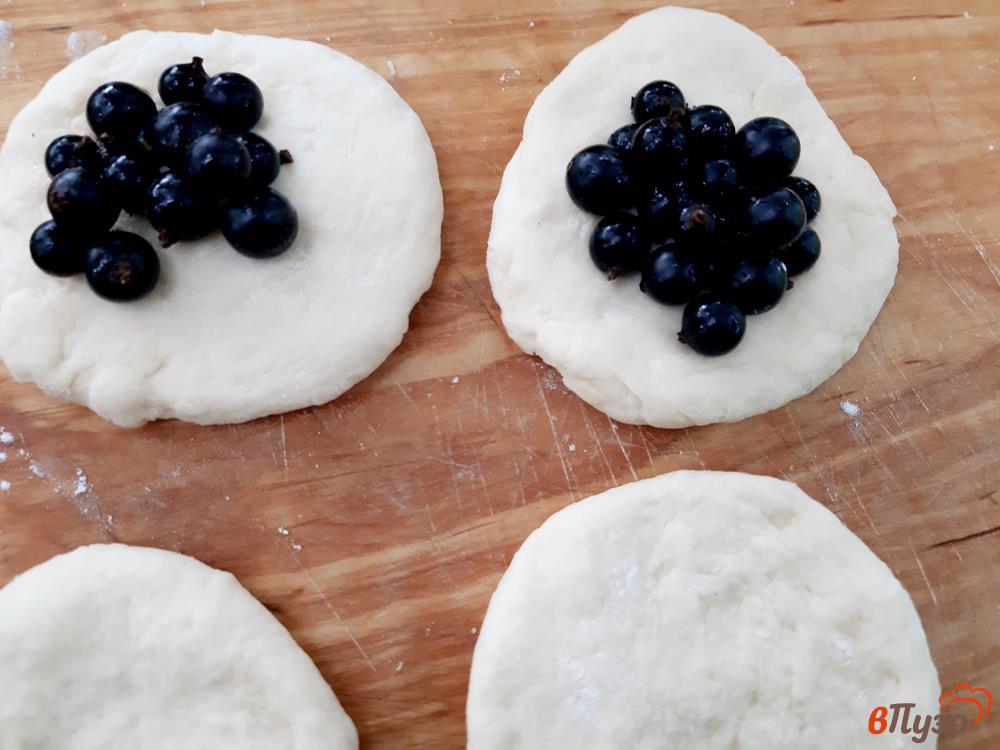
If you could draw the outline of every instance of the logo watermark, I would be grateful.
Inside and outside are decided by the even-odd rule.
[[[912,734],[911,741],[918,744],[925,742],[929,734],[957,734],[976,727],[989,717],[992,707],[992,694],[984,688],[978,688],[966,683],[960,683],[950,691],[942,693],[938,700],[942,711],[935,715],[916,713],[916,703],[894,703],[887,706],[878,706],[872,710],[868,722],[868,731],[875,735],[898,732],[905,735]],[[955,711],[947,712],[955,706],[971,706],[975,711],[974,717]]]

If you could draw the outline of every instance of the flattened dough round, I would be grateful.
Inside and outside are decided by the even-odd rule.
[[[567,387],[598,409],[623,422],[673,428],[740,419],[778,407],[814,389],[853,356],[892,287],[899,247],[893,225],[894,205],[867,162],[853,154],[808,87],[798,68],[750,30],[726,17],[702,11],[669,7],[638,16],[580,54],[539,94],[526,119],[521,143],[506,169],[495,205],[488,252],[489,278],[508,334],[526,353],[537,354],[560,371]],[[727,108],[738,125],[763,114],[781,117],[792,124],[802,140],[802,158],[796,173],[813,181],[823,194],[823,209],[815,225],[823,244],[823,255],[814,268],[795,279],[795,288],[775,310],[749,319],[746,336],[735,352],[716,358],[702,357],[677,341],[682,308],[660,305],[640,293],[635,275],[610,283],[594,268],[588,254],[588,239],[598,219],[574,206],[565,189],[565,167],[575,152],[591,144],[604,142],[611,132],[631,119],[629,99],[643,84],[656,79],[673,80],[694,104],[711,103]]]
[[[86,546],[55,557],[14,579],[0,591],[0,660],[4,671],[0,686],[0,750],[107,750],[114,747],[135,750],[357,750],[357,731],[316,668],[279,622],[230,575],[183,555],[154,549],[115,544]]]
[[[139,31],[98,49],[58,72],[13,121],[0,156],[0,355],[16,379],[33,381],[52,394],[85,405],[119,425],[134,426],[148,420],[174,417],[203,424],[237,422],[330,401],[370,374],[403,339],[411,309],[430,284],[439,259],[442,198],[434,152],[419,118],[382,78],[347,56],[311,42],[218,32],[209,35]],[[163,68],[196,55],[203,57],[210,72],[236,70],[256,80],[265,95],[265,114],[256,131],[294,155],[295,163],[284,167],[274,187],[291,199],[299,212],[300,234],[291,249],[277,259],[262,261],[243,257],[230,248],[219,233],[161,251],[162,277],[152,296],[119,306],[94,296],[81,276],[66,280],[48,276],[32,265],[27,244],[33,228],[46,219],[44,149],[50,140],[63,132],[89,132],[83,115],[88,94],[102,82],[121,78],[154,91]],[[123,216],[120,225],[156,241],[148,222]]]
[[[748,474],[682,471],[619,487],[568,507],[549,518],[520,548],[492,598],[474,654],[467,707],[469,750],[689,750],[775,750],[912,747],[911,735],[869,735],[866,724],[872,708],[899,700],[916,701],[919,713],[935,715],[939,687],[924,632],[911,600],[889,569],[831,513],[791,483]]]

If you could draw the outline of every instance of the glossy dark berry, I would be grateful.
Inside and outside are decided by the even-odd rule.
[[[587,148],[575,155],[567,167],[566,182],[570,196],[579,207],[594,214],[605,215],[630,207],[634,204],[633,180],[621,154],[608,145],[599,145]]]
[[[284,161],[280,152],[268,141],[262,137],[252,132],[236,133],[234,136],[248,151],[251,163],[251,170],[248,179],[248,183],[256,187],[263,187],[273,182],[277,177]]]
[[[93,291],[100,296],[111,301],[128,301],[141,298],[153,290],[159,278],[160,266],[156,252],[146,240],[135,234],[123,231],[113,231],[91,247],[86,256],[86,278]]]
[[[734,303],[711,293],[704,293],[685,306],[682,318],[682,328],[678,336],[679,340],[700,354],[712,356],[722,355],[731,351],[739,344],[745,332],[746,324],[745,316]]]
[[[723,108],[712,105],[703,105],[691,109],[688,116],[688,137],[691,149],[703,159],[719,159],[728,155],[733,144],[736,132],[735,126],[731,118]]]
[[[733,155],[743,184],[754,186],[782,185],[791,174],[799,160],[801,148],[798,136],[788,123],[774,117],[762,117],[750,121],[738,131],[734,143]]]
[[[150,165],[144,160],[127,155],[120,155],[110,158],[102,173],[101,179],[111,189],[113,197],[123,208],[128,213],[134,215],[144,213],[146,195],[152,175]]]
[[[97,144],[91,137],[78,135],[62,135],[53,140],[46,149],[45,156],[45,162],[46,168],[50,175],[54,176],[67,169],[75,167],[80,167],[92,171],[99,169],[101,162],[101,155]]]
[[[146,92],[131,84],[122,82],[112,82],[101,85],[90,95],[86,109],[86,116],[92,130],[102,142],[134,141],[143,126],[150,122],[157,113],[156,105],[153,100]]]
[[[74,167],[63,171],[54,177],[50,185],[47,196],[47,203],[51,215],[63,230],[76,233],[82,236],[91,237],[109,230],[114,224],[120,214],[120,206],[114,199],[111,189],[103,183],[99,176],[79,167]]]
[[[678,220],[677,237],[691,247],[701,247],[715,243],[717,239],[717,216],[715,210],[707,204],[694,203],[681,209]]]
[[[775,191],[751,198],[746,209],[745,228],[751,241],[762,249],[776,249],[795,240],[802,232],[806,224],[806,210],[800,198],[789,188],[780,188]]]
[[[251,130],[259,121],[263,111],[263,95],[258,86],[250,79],[239,73],[227,72],[214,76],[207,81],[203,88],[203,100],[207,109],[218,123],[225,128],[232,130]]]
[[[779,249],[775,256],[785,264],[789,276],[795,276],[804,272],[811,268],[819,258],[821,251],[821,243],[818,235],[812,228],[807,228],[795,241]]]
[[[155,156],[169,166],[180,166],[191,144],[200,137],[208,133],[218,126],[201,104],[188,102],[180,102],[164,107],[155,117],[146,136]]]
[[[161,246],[166,247],[178,241],[192,241],[205,236],[216,226],[218,213],[217,203],[207,197],[188,180],[171,171],[159,177],[150,187],[146,200],[146,215],[153,227],[158,230]]]
[[[222,219],[222,231],[230,245],[239,252],[252,258],[270,258],[285,252],[293,243],[298,231],[298,218],[295,209],[284,196],[269,187],[251,196],[238,200],[226,206]]]
[[[37,227],[30,238],[30,254],[36,265],[45,272],[57,276],[70,276],[84,271],[84,255],[85,247],[73,239],[73,233],[60,229],[52,219]]]
[[[674,184],[672,185],[655,185],[644,192],[637,205],[637,211],[646,229],[647,234],[652,242],[662,242],[677,236],[679,218],[682,210],[693,203],[693,199],[683,185]]]
[[[665,81],[654,81],[644,86],[632,99],[631,108],[636,123],[643,123],[650,119],[662,117],[680,118],[684,114],[686,106],[685,98],[682,92],[675,84]]]
[[[821,196],[818,190],[812,182],[800,177],[790,177],[785,186],[797,194],[804,204],[806,212],[807,222],[812,222],[818,214],[821,208]]]
[[[159,80],[158,89],[161,100],[167,105],[182,101],[193,102],[201,101],[204,85],[208,80],[208,76],[203,67],[203,59],[199,57],[193,57],[191,62],[172,65],[163,72]]]
[[[684,304],[693,299],[702,287],[702,282],[698,265],[690,253],[683,251],[678,243],[670,242],[656,249],[650,258],[642,276],[639,288],[646,294],[664,304]]]
[[[649,250],[649,243],[637,217],[628,213],[621,213],[604,218],[599,222],[590,239],[590,257],[599,270],[607,274],[609,279],[614,279],[627,273],[641,269],[646,260]]]
[[[622,154],[627,155],[631,148],[632,142],[635,132],[640,125],[633,123],[624,126],[614,131],[608,140],[608,144]]]
[[[686,154],[687,142],[682,124],[678,120],[663,117],[645,121],[635,132],[631,149],[632,160],[645,174],[662,178],[681,173],[686,163]]]
[[[727,266],[717,289],[725,298],[737,304],[745,314],[752,315],[764,312],[777,305],[788,287],[787,271],[783,263],[776,258],[736,258]]]
[[[737,170],[731,161],[723,159],[704,161],[697,176],[699,193],[709,200],[724,203],[728,203],[736,196],[739,188],[739,182]]]
[[[186,174],[199,188],[220,198],[226,198],[245,184],[251,172],[251,158],[247,149],[239,139],[219,132],[206,134],[195,140],[189,148],[185,160]]]

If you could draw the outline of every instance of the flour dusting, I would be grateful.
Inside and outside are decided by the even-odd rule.
[[[90,491],[91,487],[86,474],[80,467],[75,470],[75,480],[73,490],[74,496],[79,496],[85,494]]]
[[[79,59],[105,43],[108,38],[103,34],[94,30],[83,30],[72,32],[67,36],[65,50],[66,57],[71,61]]]
[[[0,463],[3,463],[7,461],[8,456],[6,452],[0,451]]]
[[[500,75],[499,81],[504,84],[508,83],[514,79],[521,76],[521,69],[515,69],[509,73],[505,72]]]
[[[0,79],[5,79],[12,74],[16,77],[20,77],[20,65],[14,54],[13,30],[11,25],[8,21],[0,20]]]
[[[855,417],[859,415],[860,409],[858,405],[848,400],[841,401],[840,407],[841,411],[848,416]]]
[[[11,432],[7,431],[4,427],[0,426],[0,443],[7,445],[13,444],[16,440],[15,436]]]
[[[389,73],[391,77],[396,77],[397,73],[397,69],[394,62],[389,58],[386,63],[387,68]]]
[[[9,492],[12,486],[11,482],[7,480],[0,480],[0,491],[5,492]]]

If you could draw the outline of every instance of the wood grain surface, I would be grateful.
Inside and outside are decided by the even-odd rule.
[[[0,379],[0,423],[8,433],[0,489],[0,583],[57,553],[91,542],[119,541],[180,551],[232,572],[277,615],[316,662],[357,724],[366,748],[461,748],[464,744],[464,701],[472,649],[490,594],[519,543],[549,514],[583,497],[632,480],[684,467],[741,470],[788,478],[827,505],[891,567],[917,602],[945,688],[964,680],[1000,693],[1000,506],[997,444],[1000,217],[1000,5],[990,0],[780,0],[689,3],[730,14],[793,58],[853,148],[872,163],[899,207],[900,270],[894,291],[857,356],[823,387],[782,409],[736,424],[670,431],[617,425],[565,390],[556,372],[518,351],[504,334],[483,266],[492,202],[531,101],[574,54],[654,2],[507,0],[503,3],[318,1],[7,0],[0,14],[0,124],[4,127],[76,47],[136,29],[211,31],[214,27],[308,39],[345,51],[388,78],[423,118],[437,149],[446,202],[443,259],[433,287],[416,309],[405,342],[374,375],[333,404],[237,426],[206,428],[170,421],[127,432],[6,376]],[[945,749],[1000,746],[1000,711],[977,731],[943,739]]]

